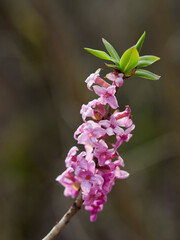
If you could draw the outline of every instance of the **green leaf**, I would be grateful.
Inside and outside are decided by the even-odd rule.
[[[113,64],[109,64],[105,63],[105,64],[107,67],[111,67],[114,68],[119,69],[119,66]]]
[[[119,62],[120,60],[120,58],[118,54],[114,48],[108,41],[103,38],[102,39],[103,43],[105,46],[107,50],[111,56],[111,57],[115,59]]]
[[[88,48],[83,48],[95,56],[102,59],[112,61],[112,59],[106,52],[98,50],[96,50]]]
[[[115,59],[111,59],[111,62],[112,60],[114,64],[115,63],[118,67],[120,63],[118,63],[120,62]]]
[[[131,71],[133,68],[137,66],[139,59],[139,55],[137,50],[135,46],[132,47],[125,51],[121,58],[120,63],[120,69],[123,73],[127,73]]]
[[[144,30],[144,32],[138,41],[135,46],[136,46],[137,51],[140,52],[141,49],[144,41],[145,39],[146,33]]]
[[[157,80],[161,77],[160,76],[153,73],[149,71],[142,69],[137,69],[135,73],[134,74],[134,75],[144,78],[152,80]]]
[[[139,59],[139,61],[137,65],[138,69],[140,67],[145,67],[150,65],[159,60],[160,58],[155,56],[149,55],[144,55],[146,56],[141,56]]]

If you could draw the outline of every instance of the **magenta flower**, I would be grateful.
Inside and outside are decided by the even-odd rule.
[[[91,87],[95,82],[95,81],[99,75],[99,74],[101,70],[101,68],[97,69],[95,73],[90,74],[90,75],[85,81],[87,84],[88,89],[92,91]]]
[[[111,86],[107,88],[102,87],[98,86],[93,86],[93,88],[96,94],[100,96],[100,100],[103,105],[109,104],[113,109],[116,109],[118,107],[118,103],[116,98],[115,95],[116,91],[116,87],[115,86]]]
[[[110,159],[112,159],[113,153],[114,153],[114,149],[108,149],[108,147],[106,143],[102,140],[101,139],[98,143],[97,147],[95,148],[94,155],[98,160],[99,167],[100,166],[104,166],[106,161]]]
[[[82,196],[84,201],[84,202],[83,204],[87,206],[88,206],[92,205],[95,200],[96,200],[102,195],[101,192],[100,192],[96,189],[95,188],[91,188],[89,192],[83,192]]]
[[[98,139],[106,134],[106,132],[99,124],[94,122],[90,120],[91,121],[87,121],[84,125],[83,123],[83,127],[79,129],[75,132],[75,138],[79,133],[79,136],[77,138],[79,144],[89,144],[93,146],[96,146],[97,142],[98,144]]]
[[[78,135],[84,132],[84,129],[87,123],[84,123],[80,125],[77,129],[74,134],[74,139],[77,140],[77,135]]]
[[[119,127],[118,123],[115,118],[114,115],[111,115],[110,120],[102,120],[98,123],[102,126],[106,128],[106,133],[110,136],[117,134],[115,135],[121,135],[125,132],[124,131],[123,129]]]
[[[83,104],[80,111],[84,123],[80,125],[74,133],[74,137],[78,144],[83,144],[85,150],[77,154],[79,149],[75,146],[71,148],[65,160],[65,163],[67,168],[56,180],[65,187],[64,195],[67,196],[75,197],[80,189],[82,190],[82,196],[86,210],[91,211],[90,221],[95,221],[97,217],[97,213],[103,209],[103,205],[107,200],[107,194],[111,191],[116,179],[126,179],[130,174],[120,169],[120,167],[124,167],[124,162],[117,151],[118,147],[125,141],[128,142],[132,135],[131,133],[135,126],[133,124],[131,117],[130,108],[126,107],[125,111],[119,113],[119,110],[115,110],[114,113],[106,112],[108,111],[105,105],[108,104],[111,108],[115,109],[119,106],[115,95],[116,91],[123,83],[123,74],[116,73],[110,73],[105,77],[113,82],[112,85],[109,84],[101,78],[99,76],[101,69],[98,69],[95,73],[91,74],[86,80],[87,86],[91,91],[91,86],[95,83],[99,85],[92,86],[99,98],[89,102],[87,105]],[[107,138],[108,136],[112,141],[107,142]],[[111,136],[115,136],[115,138],[110,138]],[[90,121],[86,119],[90,117]]]
[[[90,192],[91,188],[97,189],[102,188],[102,185],[104,181],[102,177],[98,174],[95,174],[90,171],[81,171],[78,176],[81,180],[81,188],[83,192],[88,193]]]
[[[114,172],[110,172],[111,173],[107,173],[105,176],[104,174],[104,180],[103,191],[106,196],[109,192],[110,192],[112,188],[115,183],[115,176]]]
[[[89,102],[87,105],[83,104],[80,111],[83,120],[86,121],[86,118],[89,117],[90,117],[96,120],[101,119],[102,119],[105,114],[105,111],[104,107],[100,102],[100,100],[96,99],[94,100]]]
[[[86,158],[83,158],[79,159],[79,161],[75,169],[75,175],[79,177],[81,174],[82,171],[83,173],[87,171],[92,172],[94,175],[95,171],[95,162],[92,160],[93,156],[94,155],[91,155],[91,159],[87,160],[87,156]]]
[[[99,78],[99,74],[102,69],[100,67],[97,71],[96,69],[96,72],[90,75],[85,81],[87,84],[88,89],[92,91],[91,86],[96,83],[97,84],[98,84],[103,87],[107,88],[111,85],[109,84],[104,80],[100,77]]]
[[[106,75],[106,78],[114,82],[112,83],[117,87],[121,87],[122,86],[124,81],[123,78],[124,74],[120,73],[110,73]]]
[[[72,157],[69,162],[69,166],[72,167],[75,172],[75,174],[77,169],[80,165],[85,164],[87,164],[87,160],[85,159],[87,155],[85,151],[84,151],[79,154],[80,155],[74,156]]]
[[[114,163],[117,167],[118,166],[124,167],[125,166],[124,161],[120,155],[119,155],[117,151],[114,153],[114,158],[117,158],[116,162],[115,160]]]
[[[123,135],[119,136],[116,136],[117,140],[118,141],[114,144],[112,144],[115,150],[117,150],[121,144],[125,141],[126,142],[128,142],[132,136],[131,131],[134,130],[135,126],[133,123],[130,127],[125,130]]]
[[[125,178],[129,177],[129,173],[123,170],[122,169],[121,171],[119,167],[116,167],[115,172],[114,170],[115,176],[116,178],[121,179],[127,179]]]
[[[75,156],[77,152],[79,149],[75,146],[73,146],[69,151],[67,156],[65,160],[66,166],[67,167],[71,167],[72,166],[72,162],[76,162],[77,158],[76,156]]]
[[[94,203],[93,204],[89,206],[90,205],[86,205],[85,208],[87,211],[91,211],[90,221],[92,222],[96,221],[97,217],[97,214],[100,210],[101,212],[103,208],[103,204],[99,204],[98,201],[94,201]]]
[[[81,108],[80,113],[82,116],[83,121],[85,121],[87,117],[91,117],[91,119],[94,115],[94,110],[92,108],[90,103],[87,105],[83,104]]]
[[[56,182],[57,181],[62,185],[65,187],[64,194],[66,196],[70,196],[74,198],[77,195],[80,188],[80,182],[79,182],[77,177],[75,177],[71,172],[74,170],[71,168],[67,168],[63,173],[56,178]]]
[[[131,115],[131,111],[129,107],[126,107],[125,111],[121,112],[117,111],[113,113],[115,114],[113,114],[115,118],[116,119],[119,126],[128,128],[129,127],[131,126],[133,122],[132,123]]]

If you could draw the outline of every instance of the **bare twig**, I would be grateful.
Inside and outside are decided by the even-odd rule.
[[[73,204],[65,214],[62,218],[52,229],[42,240],[51,240],[55,239],[55,238],[66,225],[75,214],[80,210],[83,203],[82,196],[82,192],[81,189],[76,199]]]

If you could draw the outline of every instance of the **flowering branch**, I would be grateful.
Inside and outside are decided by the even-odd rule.
[[[114,71],[109,73],[104,77],[108,80],[105,80],[99,76],[102,69],[99,68],[86,79],[88,89],[95,92],[100,97],[89,102],[87,105],[83,104],[80,111],[84,123],[80,125],[73,135],[78,144],[84,145],[84,151],[77,154],[79,150],[75,145],[71,148],[65,160],[66,170],[60,175],[56,179],[59,183],[65,187],[64,194],[66,196],[77,197],[73,204],[63,217],[53,228],[50,232],[43,240],[50,240],[54,239],[70,220],[72,216],[78,212],[82,205],[85,205],[85,209],[91,212],[90,221],[95,221],[97,217],[97,213],[103,209],[103,205],[107,200],[107,194],[111,191],[116,179],[124,179],[128,177],[129,173],[120,169],[125,165],[117,150],[121,146],[123,142],[128,142],[132,136],[131,133],[135,127],[133,123],[129,106],[128,105],[122,113],[118,109],[119,105],[116,96],[118,90],[131,75],[136,75],[153,80],[159,79],[158,75],[139,68],[149,66],[160,58],[150,55],[139,57],[139,52],[142,46],[145,36],[145,32],[139,40],[136,45],[130,48],[120,57],[110,43],[103,39],[103,42],[107,50],[110,55],[102,51],[86,48],[87,51],[100,58],[113,62],[113,64],[106,64],[107,67],[113,67]]]
[[[83,203],[82,194],[82,190],[79,190],[79,192],[76,199],[73,203],[72,205],[60,220],[52,229],[42,240],[53,240],[69,222],[72,217],[80,210]],[[106,115],[104,118],[106,119],[109,115],[111,111],[111,108],[108,104]]]

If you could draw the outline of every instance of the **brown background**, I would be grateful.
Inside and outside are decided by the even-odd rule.
[[[98,220],[94,223],[89,222],[89,212],[81,210],[57,239],[71,240],[178,240],[180,233],[179,203],[180,199],[179,189],[180,185],[180,151],[179,144],[180,116],[179,112],[180,72],[180,0],[135,0],[98,0],[94,1],[72,0],[0,0],[0,126],[1,130],[0,139],[0,182],[1,186],[0,201],[0,239],[5,240],[37,240],[43,237],[63,214],[72,202],[72,199],[63,197],[63,189],[54,179],[65,169],[64,159],[70,147],[74,145],[73,133],[82,121],[79,112],[81,105],[93,99],[95,95],[88,91],[84,82],[88,75],[100,67],[104,68],[103,61],[92,56],[83,50],[84,46],[103,50],[102,37],[111,42],[120,54],[135,43],[145,29],[147,36],[141,54],[153,54],[161,57],[161,61],[148,68],[163,77],[158,81],[151,81],[133,77],[126,82],[117,96],[121,111],[128,103],[132,109],[133,119],[136,126],[133,137],[129,143],[122,146],[119,151],[126,164],[125,169],[131,173],[129,179],[117,182],[109,196],[103,210],[98,216]]]

